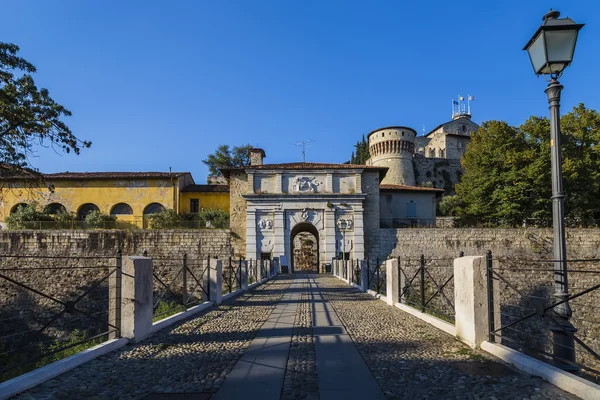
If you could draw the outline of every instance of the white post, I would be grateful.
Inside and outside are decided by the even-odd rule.
[[[360,263],[361,285],[361,289],[364,293],[368,291],[368,273],[369,273],[366,260],[361,260]]]
[[[152,259],[147,257],[125,257],[123,261],[122,288],[121,323],[121,335],[137,343],[147,337],[152,326],[153,312],[153,286]]]
[[[242,259],[240,268],[241,270],[241,289],[245,291],[249,290],[248,289],[248,261]]]
[[[346,276],[346,282],[350,285],[352,285],[352,277],[353,261],[351,260],[345,260]]]
[[[481,256],[467,256],[454,259],[454,272],[455,314],[456,337],[463,342],[474,348],[479,346],[482,342],[488,339],[488,318],[486,284],[486,270],[485,257]]]
[[[387,300],[387,304],[393,306],[399,302],[399,280],[398,259],[395,258],[386,260],[386,286],[387,292],[386,296]]]
[[[222,302],[222,278],[222,261],[217,259],[210,259],[210,298],[212,302],[216,305],[220,305]]]

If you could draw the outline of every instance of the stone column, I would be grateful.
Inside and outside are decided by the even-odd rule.
[[[274,210],[273,232],[274,238],[273,256],[278,258],[285,255],[285,231],[284,210]]]
[[[121,336],[129,339],[137,343],[147,337],[152,326],[153,314],[153,286],[152,259],[145,257],[125,257],[123,261],[122,290],[121,323]]]
[[[454,284],[455,306],[455,315],[456,337],[460,340],[474,348],[478,346],[489,337],[488,330],[488,317],[486,283],[486,270],[485,257],[481,256],[466,256],[454,259]]]
[[[353,224],[354,242],[354,259],[365,259],[364,246],[364,227],[363,212],[363,208],[362,204],[354,206],[354,220]]]
[[[247,210],[246,215],[246,259],[256,259],[260,257],[258,257],[256,237],[257,237],[256,230],[257,226],[256,217],[256,211],[252,210]]]
[[[217,259],[210,259],[210,297],[212,302],[216,305],[220,305],[222,302],[222,284],[223,286],[222,278],[222,261]]]
[[[386,296],[387,300],[387,304],[393,306],[399,302],[399,293],[400,295],[399,280],[398,259],[387,259],[386,262],[386,286],[387,292]]]

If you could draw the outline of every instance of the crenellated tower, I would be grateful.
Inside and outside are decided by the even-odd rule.
[[[370,156],[367,165],[387,167],[388,171],[381,184],[387,184],[415,186],[415,179],[413,165],[412,161],[415,147],[414,141],[417,134],[415,130],[411,128],[400,126],[395,126],[378,129],[369,133],[368,140]]]

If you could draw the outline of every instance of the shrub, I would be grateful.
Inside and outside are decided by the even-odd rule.
[[[98,211],[93,211],[86,215],[85,220],[86,223],[89,228],[106,229],[110,229],[115,227],[116,223],[116,217],[105,214]]]
[[[224,229],[229,227],[230,218],[230,214],[226,211],[221,209],[206,209],[202,208],[198,213],[198,219],[205,223],[206,227],[213,228],[217,228]]]
[[[19,206],[16,211],[7,217],[5,221],[9,229],[39,229],[43,227],[43,223],[53,221],[53,218],[41,212],[37,211],[35,204],[29,204],[26,206]]]
[[[173,210],[169,209],[159,213],[153,214],[149,216],[150,224],[150,229],[170,229],[179,228],[182,218],[182,217]]]

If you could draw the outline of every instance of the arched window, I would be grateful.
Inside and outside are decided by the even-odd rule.
[[[133,213],[132,207],[125,203],[119,203],[114,206],[113,207],[110,213],[110,214],[114,216],[119,215],[132,215]]]
[[[145,207],[143,214],[146,215],[161,213],[161,212],[165,211],[165,207],[159,203],[152,203]]]
[[[59,203],[51,203],[47,205],[46,205],[43,212],[50,215],[65,214],[67,213],[66,207]]]
[[[15,205],[11,208],[10,214],[16,213],[19,208],[23,208],[27,207],[28,204],[24,203],[19,203]]]
[[[78,211],[77,215],[79,220],[83,221],[87,215],[94,211],[100,211],[98,207],[95,204],[91,203],[86,203],[81,206]]]

